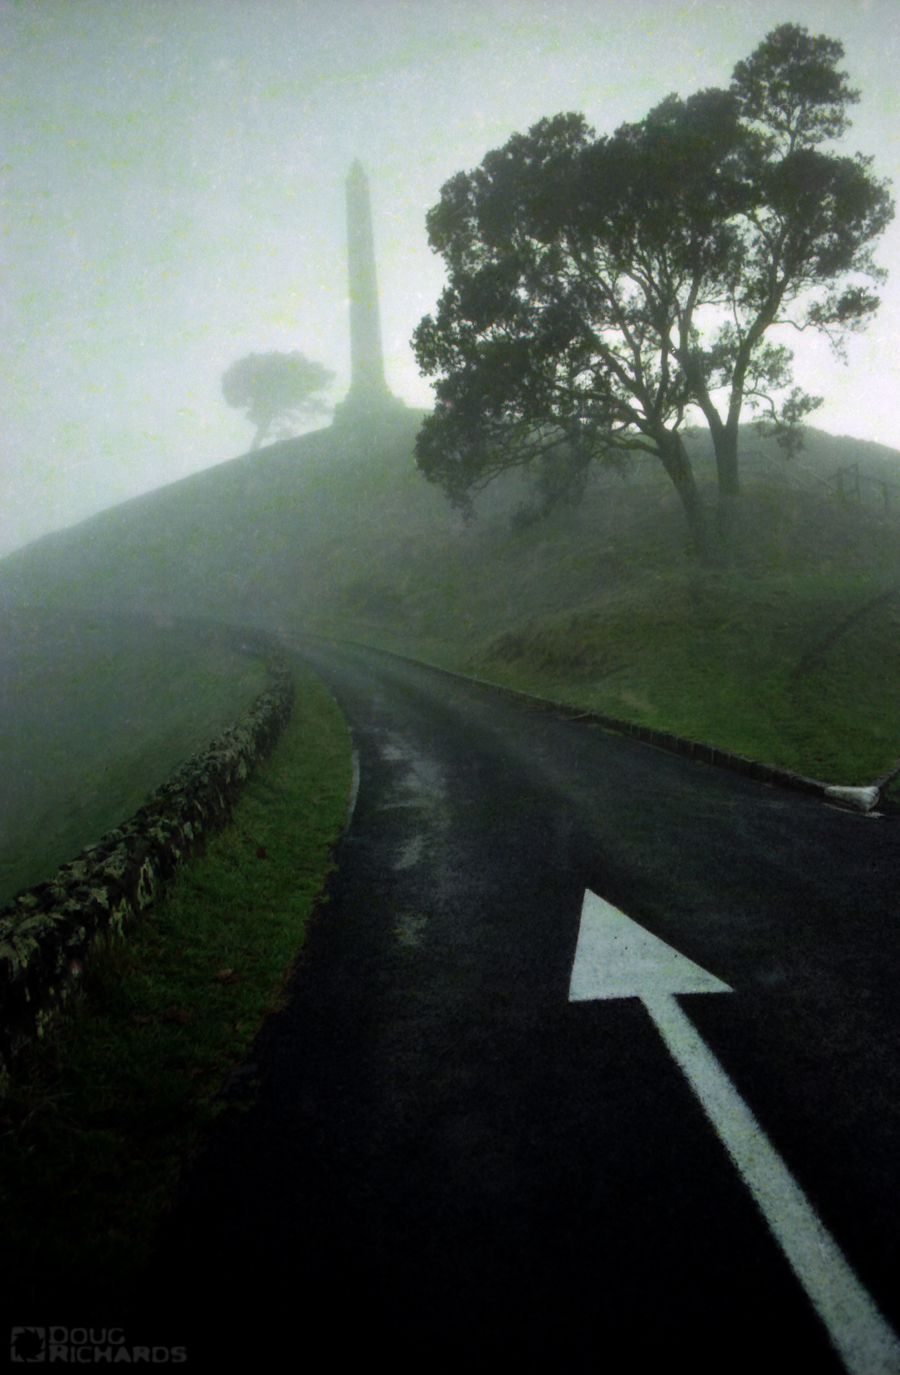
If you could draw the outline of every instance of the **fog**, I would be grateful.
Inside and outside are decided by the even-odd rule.
[[[341,399],[350,383],[343,182],[352,160],[361,158],[371,187],[387,384],[410,405],[430,406],[430,391],[413,361],[409,336],[442,290],[441,262],[428,249],[424,218],[446,180],[546,114],[581,110],[600,133],[641,117],[667,94],[727,84],[733,67],[778,23],[800,23],[845,43],[844,67],[862,96],[841,151],[874,153],[876,172],[900,185],[900,139],[895,76],[900,15],[896,0],[756,0],[753,5],[655,0],[236,0],[1,0],[0,7],[3,148],[2,463],[0,554],[116,503],[243,453],[253,428],[221,398],[221,376],[230,363],[250,352],[299,350],[336,372],[331,401]],[[813,339],[794,340],[797,382],[827,398],[813,420],[821,429],[900,447],[900,224],[883,237],[876,260],[892,271],[874,326],[850,344],[847,368]]]

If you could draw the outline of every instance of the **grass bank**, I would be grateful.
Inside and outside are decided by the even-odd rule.
[[[204,853],[185,865],[168,893],[124,941],[94,952],[80,996],[45,1041],[30,1051],[0,1117],[0,1194],[12,1321],[65,1321],[61,1309],[83,1324],[100,1312],[118,1320],[147,1255],[156,1222],[176,1183],[181,1163],[224,1107],[214,1099],[226,1076],[246,1055],[266,1014],[277,1007],[330,867],[330,851],[345,822],[351,775],[349,731],[334,701],[319,679],[298,662],[294,714],[276,752],[256,770],[235,810],[233,825],[209,842]]]
[[[582,592],[571,608],[510,621],[508,628],[484,635],[447,630],[441,638],[398,637],[393,648],[492,681],[705,742],[833,783],[863,784],[883,774],[900,758],[900,595],[884,595],[894,583],[882,571],[707,573],[691,568],[656,569],[638,565],[622,569],[592,596]]]
[[[192,754],[207,747],[225,722],[238,718],[266,685],[265,663],[249,648],[243,652],[234,630],[226,626],[177,624],[147,617],[96,618],[69,610],[57,612],[31,608],[4,609],[0,690],[0,907],[21,890],[44,880],[87,845],[131,815]]]
[[[742,509],[735,549],[736,572],[718,580],[701,574],[688,549],[687,527],[675,491],[658,463],[634,461],[619,472],[597,465],[578,504],[537,518],[534,472],[506,474],[477,498],[477,519],[468,524],[416,470],[412,449],[422,414],[410,410],[385,427],[332,427],[249,454],[117,507],[0,560],[0,600],[32,606],[75,602],[100,612],[149,611],[237,620],[292,634],[307,630],[362,640],[693,736],[839,783],[875,777],[900,755],[896,606],[885,605],[853,625],[805,668],[805,656],[900,575],[900,452],[808,428],[803,452],[788,461],[773,442],[741,426]],[[700,489],[715,507],[715,467],[707,433],[685,432]]]
[[[477,519],[466,526],[445,507],[444,518],[401,488],[399,455],[379,458],[383,483],[369,487],[366,531],[341,540],[339,562],[321,582],[322,600],[297,602],[295,614],[313,629],[394,649],[431,662],[703,741],[835,783],[860,784],[878,777],[900,759],[900,598],[880,600],[887,589],[900,585],[900,485],[891,483],[899,456],[811,431],[802,463],[787,462],[745,432],[744,494],[733,570],[703,571],[687,549],[684,517],[668,479],[651,464],[625,480],[598,468],[577,507],[558,507],[541,519],[527,518],[528,476],[500,480],[479,498]],[[831,482],[837,467],[858,459],[861,499],[850,499]],[[696,455],[709,504],[715,504],[711,455]]]
[[[713,744],[834,783],[861,784],[880,775],[900,758],[900,597],[886,596],[884,580],[864,575],[811,574],[790,576],[694,575],[640,578],[608,600],[492,638],[468,659],[472,670],[498,681]]]

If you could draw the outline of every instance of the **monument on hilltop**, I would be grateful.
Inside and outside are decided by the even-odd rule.
[[[385,381],[379,304],[369,190],[366,174],[358,159],[351,166],[346,183],[349,306],[350,312],[351,380],[347,396],[334,410],[334,424],[382,418],[405,411],[405,403],[391,393]]]

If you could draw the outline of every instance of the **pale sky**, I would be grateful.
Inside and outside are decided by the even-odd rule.
[[[733,68],[779,23],[798,23],[845,44],[844,70],[863,96],[839,151],[870,153],[900,201],[900,96],[896,94],[900,0],[693,0],[103,0],[0,0],[0,273],[0,555],[46,532],[246,451],[254,429],[221,395],[221,376],[231,362],[251,352],[300,350],[335,371],[334,401],[350,383],[343,182],[353,158],[361,158],[370,181],[388,383],[408,404],[430,406],[431,390],[417,370],[408,341],[419,319],[433,309],[443,284],[442,262],[428,248],[424,217],[447,179],[548,114],[580,110],[601,134],[641,118],[666,95],[728,84]],[[821,428],[900,448],[900,217],[881,240],[876,259],[891,272],[877,320],[850,348],[846,369],[813,339],[794,337],[796,381],[828,399],[811,421]]]

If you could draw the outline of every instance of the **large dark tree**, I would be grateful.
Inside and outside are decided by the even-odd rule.
[[[319,395],[333,381],[335,374],[298,352],[287,353],[272,352],[264,354],[250,354],[231,365],[222,378],[222,391],[228,406],[247,409],[247,418],[257,427],[250,451],[257,449],[276,422],[289,425],[308,415],[326,413],[327,407]]]
[[[739,494],[738,425],[745,402],[791,448],[803,419],[820,401],[792,387],[790,349],[766,336],[777,325],[824,332],[839,352],[847,333],[864,327],[880,303],[870,288],[886,276],[871,260],[872,246],[894,215],[890,196],[863,156],[841,157],[820,147],[846,132],[846,108],[859,98],[836,68],[844,53],[840,43],[783,25],[736,67],[729,90],[706,90],[684,101],[672,95],[640,122],[598,139],[579,114],[543,120],[447,183],[427,219],[430,244],[444,258],[449,279],[435,315],[422,320],[412,341],[422,373],[435,378],[437,403],[416,441],[419,468],[462,506],[499,472],[559,453],[576,475],[592,460],[638,450],[657,456],[677,489],[699,554],[704,560],[728,556]],[[718,521],[709,522],[682,436],[687,416],[700,409],[711,433],[718,473]]]

